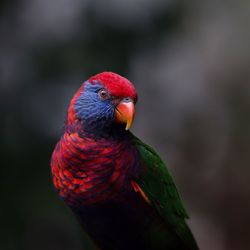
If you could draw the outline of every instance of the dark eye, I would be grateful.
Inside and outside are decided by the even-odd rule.
[[[99,96],[101,100],[105,100],[109,98],[109,94],[107,90],[103,89],[101,89],[98,93]]]
[[[127,97],[122,100],[125,102],[132,102],[130,101],[134,102],[133,101],[131,98]]]

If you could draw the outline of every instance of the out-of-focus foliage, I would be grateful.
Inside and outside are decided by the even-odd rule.
[[[128,77],[136,86],[139,93],[139,100],[133,132],[142,139],[156,148],[168,163],[177,183],[191,217],[190,224],[202,250],[212,250],[248,249],[250,244],[250,189],[249,185],[250,167],[250,55],[249,51],[250,37],[250,6],[248,1],[182,0],[109,0],[105,1],[89,0],[29,0],[13,1],[2,0],[0,7],[0,30],[1,34],[0,51],[1,138],[0,142],[1,162],[1,214],[0,249],[18,249],[32,250],[53,249],[68,250],[91,249],[91,245],[67,207],[58,198],[51,185],[49,164],[52,150],[62,131],[66,108],[73,94],[83,81],[93,74],[107,70],[114,71]]]

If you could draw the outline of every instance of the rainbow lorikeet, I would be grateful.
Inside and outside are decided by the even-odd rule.
[[[183,249],[198,250],[197,245],[190,230],[185,221],[188,217],[169,171],[157,153],[149,146],[143,143],[129,131],[134,115],[137,98],[136,90],[130,81],[120,75],[110,72],[103,72],[92,77],[84,82],[71,101],[69,107],[63,135],[57,144],[52,155],[51,166],[54,185],[59,195],[74,212],[84,229],[100,249],[117,250],[141,249],[150,250],[179,250]]]

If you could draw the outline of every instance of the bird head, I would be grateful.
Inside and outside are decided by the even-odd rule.
[[[91,77],[88,81],[84,82],[73,98],[68,111],[68,123],[72,124],[76,122],[81,122],[84,132],[99,133],[110,131],[115,128],[121,128],[128,130],[132,123],[135,111],[135,104],[137,100],[137,94],[135,88],[129,80],[117,74],[110,72],[104,72]]]

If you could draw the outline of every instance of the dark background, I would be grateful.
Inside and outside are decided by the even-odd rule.
[[[93,74],[108,70],[124,75],[134,83],[139,93],[139,100],[136,117],[132,130],[138,136],[157,150],[169,166],[191,217],[189,223],[201,248],[205,250],[214,250],[249,249],[250,241],[250,163],[250,5],[248,0],[231,1],[215,0],[108,0],[104,1],[90,0],[26,0],[12,1],[2,0],[0,4],[0,95],[1,125],[0,134],[1,171],[0,250],[20,250],[69,250],[92,249],[71,212],[58,198],[53,189],[50,177],[50,158],[54,147],[61,134],[66,110],[71,98],[82,82]]]

